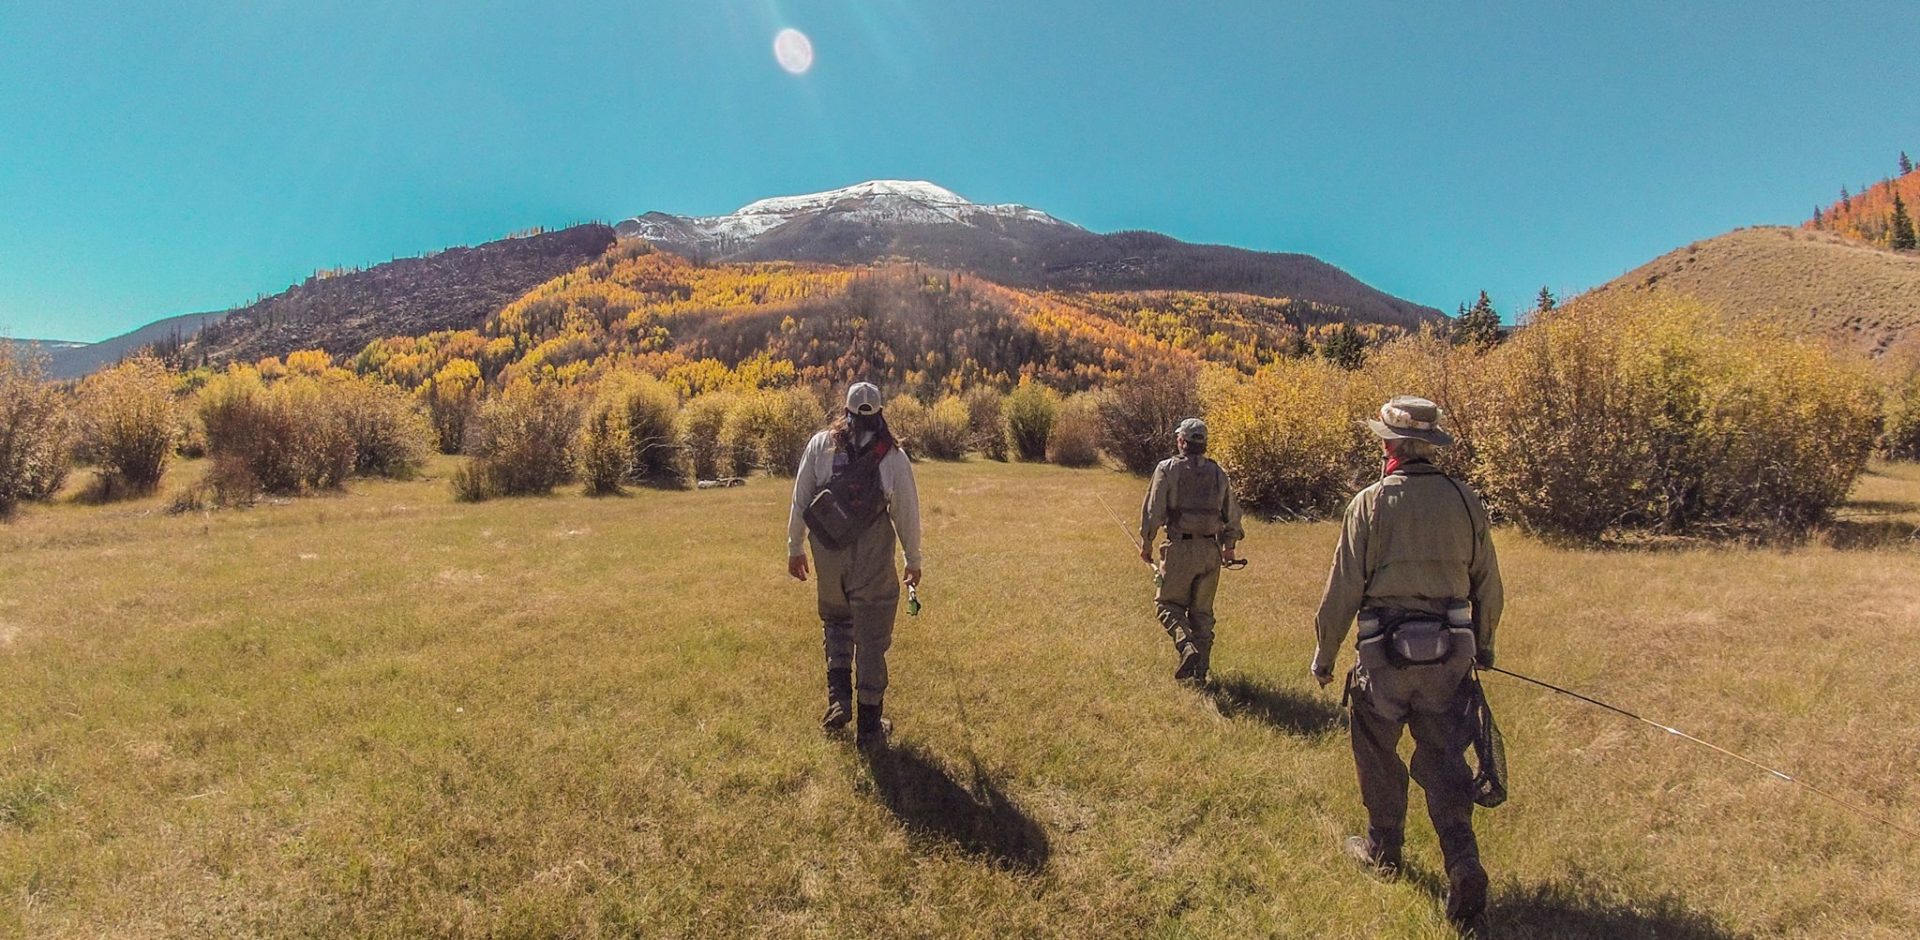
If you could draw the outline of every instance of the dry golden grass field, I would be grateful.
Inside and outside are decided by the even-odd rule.
[[[924,616],[901,620],[892,657],[896,751],[871,763],[815,730],[822,694],[812,590],[784,576],[785,481],[756,479],[743,489],[453,503],[442,461],[424,481],[356,483],[347,494],[210,514],[167,515],[168,492],[134,504],[30,507],[0,531],[0,935],[31,937],[1442,937],[1436,850],[1415,795],[1410,878],[1383,884],[1348,866],[1335,844],[1363,822],[1335,700],[1308,680],[1309,623],[1334,538],[1330,524],[1252,524],[1246,570],[1225,576],[1213,692],[1177,688],[1143,568],[1098,500],[1131,516],[1142,483],[1110,471],[983,463],[921,464],[928,542]],[[1902,465],[1865,478],[1844,522],[1804,548],[1573,551],[1499,532],[1510,600],[1501,664],[1606,697],[1849,794],[1908,828],[1920,828],[1920,550],[1920,469]],[[1512,751],[1513,801],[1478,816],[1493,886],[1492,933],[1512,937],[1906,937],[1920,921],[1920,852],[1910,839],[1678,739],[1496,676],[1487,681]],[[200,471],[187,464],[164,487],[171,493]]]

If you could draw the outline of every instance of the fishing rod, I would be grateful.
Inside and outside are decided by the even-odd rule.
[[[1872,811],[1842,798],[1830,792],[1752,758],[1622,708],[1532,677],[1489,665],[1481,668],[1526,682],[1621,715],[1696,744],[1759,769],[1776,778],[1799,786],[1844,808],[1859,816],[1912,837],[1920,838],[1920,833],[1891,821]]]

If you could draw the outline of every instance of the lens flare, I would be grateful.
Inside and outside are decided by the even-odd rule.
[[[775,57],[779,65],[788,72],[795,75],[802,75],[809,71],[814,61],[814,51],[810,40],[804,33],[792,28],[781,29],[774,39],[773,48]]]

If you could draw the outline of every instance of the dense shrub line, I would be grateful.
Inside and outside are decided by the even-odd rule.
[[[1673,298],[1601,298],[1577,301],[1547,314],[1484,353],[1419,335],[1385,345],[1359,370],[1337,370],[1307,361],[1277,362],[1251,377],[1214,380],[1205,395],[1215,455],[1229,468],[1247,505],[1278,514],[1330,513],[1358,485],[1377,473],[1378,445],[1358,424],[1391,393],[1423,394],[1444,406],[1459,444],[1447,454],[1450,469],[1472,479],[1503,516],[1534,532],[1589,541],[1625,534],[1791,536],[1827,519],[1861,473],[1880,427],[1880,394],[1870,369],[1814,343],[1761,327],[1733,323],[1698,305]]]
[[[1588,541],[1629,534],[1792,536],[1824,521],[1848,492],[1874,447],[1891,458],[1920,458],[1920,357],[1889,356],[1878,371],[1807,340],[1729,319],[1682,299],[1602,296],[1575,300],[1492,344],[1457,344],[1434,332],[1401,337],[1346,365],[1305,357],[1276,359],[1248,375],[1224,367],[1160,362],[1071,398],[1027,377],[1008,393],[983,385],[928,401],[900,394],[887,405],[888,419],[914,459],[1016,459],[1085,467],[1105,459],[1140,474],[1172,452],[1172,428],[1184,417],[1203,413],[1212,428],[1211,452],[1232,474],[1246,506],[1283,517],[1323,517],[1378,473],[1378,444],[1360,423],[1391,394],[1422,394],[1441,403],[1458,443],[1441,460],[1480,487],[1498,514],[1534,532]],[[172,375],[152,359],[132,359],[63,391],[17,355],[0,358],[0,514],[59,490],[73,458],[94,465],[101,495],[151,491],[176,453],[209,455],[213,465],[187,502],[242,503],[261,493],[292,494],[337,487],[353,476],[409,477],[435,448],[469,455],[451,483],[461,498],[544,493],[574,481],[596,494],[752,473],[790,475],[806,442],[837,408],[771,365],[755,381],[696,387],[656,378],[644,366],[512,376],[492,395],[478,365],[464,358],[441,367],[414,391],[341,370],[323,352],[303,351],[254,365]]]

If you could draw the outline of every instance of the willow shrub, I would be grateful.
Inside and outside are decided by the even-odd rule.
[[[469,499],[481,496],[546,494],[574,477],[575,465],[574,441],[580,426],[581,407],[572,390],[550,383],[534,383],[522,377],[482,404],[470,427],[468,449],[473,458],[464,477],[457,477],[452,485],[458,497]]]
[[[772,475],[792,476],[808,441],[824,422],[824,411],[812,394],[802,389],[790,388],[781,390],[767,389],[744,393],[727,413],[721,434],[722,446],[732,457],[736,474],[756,467]]]
[[[1227,471],[1244,506],[1272,515],[1312,517],[1334,513],[1353,490],[1354,466],[1363,443],[1355,432],[1356,375],[1319,359],[1289,359],[1270,364],[1249,378],[1210,374],[1201,391],[1209,433],[1209,454]]]
[[[65,481],[70,463],[70,419],[61,393],[45,380],[38,362],[16,350],[0,348],[0,519],[10,517],[20,502],[50,498]]]
[[[1048,443],[1059,402],[1058,393],[1029,379],[1023,379],[1018,387],[1006,397],[1003,405],[1009,448],[1022,461],[1040,461],[1045,459]]]
[[[926,435],[929,423],[929,413],[927,408],[915,398],[903,392],[890,400],[884,405],[884,414],[889,428],[895,437],[910,454],[916,457],[925,457],[923,439]]]
[[[604,395],[587,407],[576,442],[576,464],[588,495],[615,495],[621,492],[623,484],[629,481],[630,462],[633,451],[627,426],[624,402]]]
[[[680,417],[682,448],[689,468],[697,480],[713,479],[735,472],[729,453],[722,445],[722,435],[728,412],[734,400],[732,395],[725,393],[708,393],[692,399],[683,407]]]
[[[99,470],[101,494],[148,493],[157,487],[171,458],[178,424],[172,378],[160,360],[142,355],[88,377],[79,388],[79,421],[82,448]]]
[[[397,386],[348,376],[335,370],[324,383],[333,409],[339,412],[354,447],[354,475],[409,480],[421,470],[429,453],[437,444],[437,435],[427,416],[422,413],[413,396]]]
[[[1541,317],[1485,357],[1473,417],[1474,477],[1507,516],[1536,532],[1592,540],[1611,533],[1791,535],[1828,517],[1863,469],[1879,424],[1878,392],[1864,367],[1803,339],[1730,323],[1702,305],[1672,298],[1604,297],[1569,305]]]
[[[1004,461],[1008,458],[1007,432],[1003,413],[1005,396],[997,390],[986,386],[979,386],[967,391],[963,399],[968,413],[969,433],[969,448],[989,460]]]
[[[971,436],[970,413],[966,404],[960,397],[950,394],[940,399],[927,409],[917,454],[939,460],[958,460],[964,457],[969,447]]]
[[[1159,462],[1175,453],[1174,434],[1180,420],[1202,414],[1197,372],[1193,367],[1159,366],[1128,375],[1105,389],[1098,401],[1101,448],[1129,471],[1141,475],[1151,473]]]
[[[1057,407],[1050,429],[1046,453],[1049,462],[1068,467],[1091,467],[1099,461],[1100,419],[1096,397],[1090,393],[1080,393],[1065,399]]]
[[[617,391],[624,408],[624,421],[629,455],[626,476],[633,482],[661,486],[677,487],[685,483],[686,470],[681,449],[679,422],[680,401],[674,389],[650,375],[625,376]]]
[[[1883,456],[1893,460],[1911,461],[1920,460],[1920,356],[1913,350],[1905,350],[1889,357],[1883,365],[1885,373],[1883,429],[1878,442],[1878,449]]]

